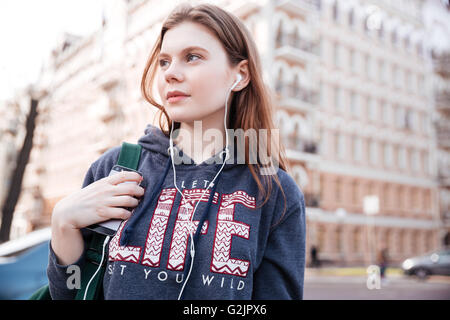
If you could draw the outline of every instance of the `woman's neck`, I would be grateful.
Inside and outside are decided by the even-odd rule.
[[[182,122],[179,130],[179,134],[174,138],[174,142],[177,146],[179,148],[197,164],[199,164],[210,158],[218,153],[224,148],[226,141],[224,124],[223,123],[223,114],[222,116],[222,122],[217,122],[201,120],[198,120],[191,123]]]

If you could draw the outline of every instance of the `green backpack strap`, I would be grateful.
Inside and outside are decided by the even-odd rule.
[[[93,300],[98,299],[101,295],[103,286],[102,282],[108,259],[108,250],[105,250],[102,266],[92,281],[91,279],[98,268],[102,260],[103,247],[106,236],[95,232],[91,241],[90,246],[86,252],[86,263],[83,268],[82,272],[81,287],[78,291],[75,300],[83,300],[86,293],[86,300]],[[138,144],[134,144],[123,142],[118,159],[117,164],[130,169],[137,170],[140,158],[142,147]],[[91,282],[88,289],[87,287],[89,280]]]
[[[81,271],[81,285],[75,297],[75,300],[97,300],[100,296],[102,285],[102,281],[106,267],[106,263],[108,258],[108,251],[105,247],[105,253],[103,261],[102,260],[103,245],[106,238],[104,235],[98,233],[94,233],[90,242],[89,248],[86,251],[85,263]],[[97,270],[101,262],[103,264],[97,273]],[[94,275],[95,273],[95,278],[91,280]],[[88,287],[89,280],[91,282]]]
[[[133,144],[125,142],[123,142],[120,154],[118,159],[117,164],[130,169],[137,170],[140,158],[142,146],[138,144]]]
[[[48,284],[46,284],[33,293],[29,300],[52,300],[50,293]]]
[[[75,299],[78,300],[83,300],[86,293],[86,300],[90,300],[99,299],[102,295],[103,287],[102,282],[108,259],[108,250],[105,250],[102,266],[93,279],[91,279],[97,270],[102,260],[103,247],[106,237],[98,233],[94,233],[90,242],[89,247],[86,251],[86,262],[81,271],[81,284],[80,288],[77,292]],[[123,142],[118,159],[117,164],[137,171],[142,147],[138,144],[134,144]],[[51,297],[48,284],[47,284],[36,291],[29,299],[32,300],[51,300]],[[90,280],[91,282],[88,288],[87,287]]]

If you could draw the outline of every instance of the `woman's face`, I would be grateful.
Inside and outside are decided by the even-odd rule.
[[[161,48],[161,52],[158,59],[158,90],[164,107],[172,121],[192,123],[196,120],[204,120],[215,115],[220,111],[223,115],[227,92],[233,84],[237,72],[230,68],[225,51],[222,45],[212,32],[200,24],[189,22],[183,22],[165,33]],[[166,97],[173,91],[179,91],[187,96]]]

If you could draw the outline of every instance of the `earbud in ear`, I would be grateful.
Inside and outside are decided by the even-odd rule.
[[[241,74],[237,74],[236,79],[236,80],[233,84],[231,88],[232,91],[238,84],[242,79],[242,75]]]

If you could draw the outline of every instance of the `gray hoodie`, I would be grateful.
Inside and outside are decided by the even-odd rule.
[[[222,166],[219,154],[197,165],[179,149],[175,154],[177,186],[190,201],[183,202],[175,186],[171,158],[168,152],[169,138],[157,127],[148,124],[143,137],[137,142],[143,147],[138,169],[143,175],[146,192],[130,219],[124,223],[109,243],[109,257],[103,283],[104,299],[177,299],[192,262],[190,251],[190,221],[193,209],[199,200],[193,219],[196,226],[201,225],[194,238],[195,254],[191,272],[182,294],[182,299],[302,299],[303,291],[305,260],[305,206],[303,194],[291,176],[281,169],[276,172],[284,191],[287,203],[285,208],[284,198],[277,184],[272,180],[272,191],[269,201],[262,207],[257,185],[247,165],[238,163],[235,151],[233,158],[228,160],[213,186],[201,197],[203,192]],[[50,245],[49,265],[47,271],[52,299],[73,299],[77,290],[67,288],[66,282],[70,274],[66,273],[68,266],[60,265]],[[108,150],[91,164],[83,183],[83,187],[107,176],[118,158],[120,150],[119,146]],[[85,257],[84,253],[76,263],[82,268]],[[83,229],[85,239],[90,231]],[[181,164],[176,159],[185,159]],[[123,230],[128,230],[125,238]]]

